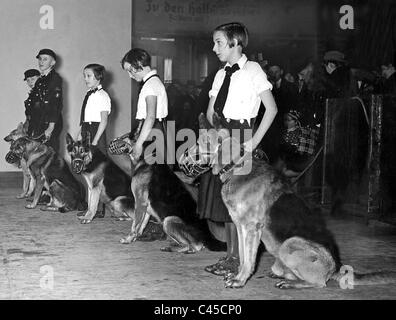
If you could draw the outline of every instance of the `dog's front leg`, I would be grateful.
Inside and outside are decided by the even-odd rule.
[[[33,199],[32,203],[27,204],[26,207],[27,208],[31,209],[36,207],[39,201],[45,183],[45,179],[43,175],[39,175],[41,176],[35,176],[34,178],[35,182],[35,186]]]
[[[244,262],[240,266],[238,275],[236,277],[226,280],[225,285],[228,288],[239,288],[244,286],[246,282],[253,272],[254,270],[257,252],[260,241],[262,231],[257,229],[254,225],[247,225],[249,226],[242,225],[241,228],[242,237],[244,238],[243,249],[243,259],[240,260]]]
[[[30,183],[31,179],[30,178],[31,176],[27,167],[26,162],[23,158],[21,161],[21,165],[23,174],[23,190],[21,194],[16,197],[18,199],[26,198],[28,195],[29,190],[30,192]],[[33,191],[33,189],[31,189],[31,191],[29,195],[30,196]]]
[[[135,241],[138,237],[138,236],[142,234],[149,220],[150,216],[147,212],[147,207],[146,207],[141,211],[145,210],[142,214],[142,218],[138,222],[136,218],[138,216],[140,216],[135,214],[135,216],[132,223],[131,230],[127,237],[123,238],[120,239],[120,243],[124,244],[128,244]]]
[[[85,215],[78,218],[80,219],[82,224],[86,224],[90,223],[93,219],[96,213],[98,206],[100,198],[101,191],[101,187],[102,183],[99,184],[99,185],[93,188],[88,188],[88,209]]]

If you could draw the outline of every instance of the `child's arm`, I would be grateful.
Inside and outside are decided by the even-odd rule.
[[[262,101],[265,108],[265,112],[263,117],[257,130],[252,138],[244,143],[244,147],[246,151],[252,152],[258,145],[271,125],[277,113],[277,107],[274,99],[272,94],[270,90],[266,90],[262,92],[259,95]]]
[[[139,158],[143,150],[143,144],[146,140],[150,134],[152,128],[153,128],[156,117],[157,103],[157,96],[153,96],[151,95],[146,97],[146,118],[144,121],[143,126],[135,145],[134,145],[132,150],[132,154],[135,159]]]
[[[216,99],[216,97],[212,96],[211,95],[209,102],[207,111],[206,115],[207,119],[212,126],[213,126],[213,122],[214,106]]]
[[[98,129],[94,138],[92,142],[92,145],[97,145],[97,144],[99,140],[106,128],[108,120],[108,111],[101,111],[101,119]]]

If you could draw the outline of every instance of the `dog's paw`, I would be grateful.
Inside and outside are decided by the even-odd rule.
[[[229,271],[228,272],[224,274],[224,278],[223,278],[225,282],[233,280],[237,275],[238,274]]]
[[[27,198],[27,195],[24,193],[21,194],[16,196],[16,199],[22,199]]]
[[[81,220],[80,223],[83,224],[88,224],[92,222],[92,220],[90,219],[79,219]]]
[[[284,279],[284,277],[282,276],[277,275],[271,271],[272,272],[268,272],[267,276],[270,278],[275,279]]]
[[[280,289],[291,289],[296,287],[294,286],[293,282],[287,280],[283,280],[278,282],[275,284],[275,288],[276,287]]]
[[[121,244],[129,244],[133,241],[131,237],[124,237],[126,238],[121,238],[120,241]]]
[[[37,206],[31,203],[30,203],[26,205],[25,208],[29,209],[33,209]]]
[[[130,221],[133,219],[129,217],[117,217],[116,220],[119,221]]]
[[[235,278],[234,278],[227,280],[224,284],[226,288],[241,288],[245,286],[246,281],[242,281]]]

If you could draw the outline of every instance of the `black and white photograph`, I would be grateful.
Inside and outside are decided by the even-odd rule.
[[[147,319],[195,319],[222,316],[231,319],[250,319],[258,301],[311,300],[395,300],[396,294],[396,0],[0,0],[0,28],[2,72],[0,89],[0,300],[125,300],[151,304],[138,304]]]

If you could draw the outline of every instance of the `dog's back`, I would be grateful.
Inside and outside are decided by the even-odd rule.
[[[53,192],[55,197],[62,198],[66,207],[60,210],[82,210],[86,207],[84,199],[85,197],[84,189],[82,185],[73,175],[64,159],[51,148],[43,144],[36,149],[40,152],[40,156],[36,157],[30,166],[30,168],[35,176],[38,176],[40,171],[44,174],[45,178]],[[31,157],[35,156],[35,153],[30,153]]]
[[[208,227],[206,220],[199,219],[196,213],[196,203],[184,185],[165,163],[150,165],[151,177],[149,184],[149,197],[150,205],[158,215],[162,222],[166,217],[175,216],[183,220],[186,226],[186,231],[190,233],[196,240],[201,241],[210,251],[221,251],[225,250],[225,243],[219,241],[213,237]]]
[[[293,193],[284,193],[273,204],[269,212],[269,220],[270,222],[268,228],[277,240],[281,243],[290,238],[297,236],[321,245],[325,247],[331,254],[336,265],[336,271],[340,268],[341,264],[338,247],[336,243],[333,235],[327,228],[320,211],[314,211],[309,208],[305,202]]]

